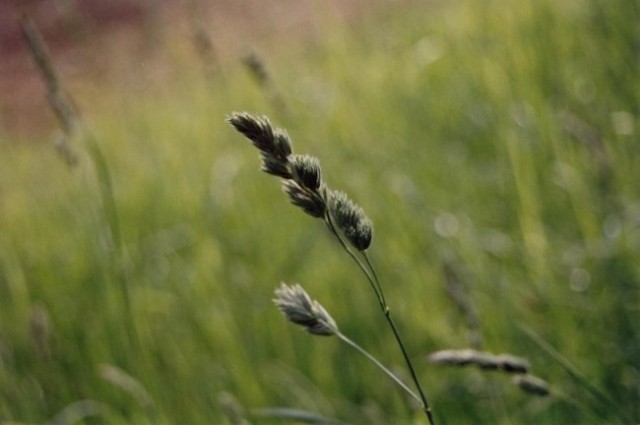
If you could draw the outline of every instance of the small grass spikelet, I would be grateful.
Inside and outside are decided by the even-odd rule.
[[[326,210],[326,205],[323,194],[325,191],[323,187],[318,191],[313,191],[301,185],[294,180],[284,180],[282,186],[283,190],[288,196],[292,204],[301,208],[308,214],[316,218],[321,218],[325,216]]]
[[[371,244],[373,233],[373,226],[370,220],[366,216],[362,208],[357,205],[342,191],[331,191],[329,194],[328,208],[331,215],[335,218],[337,226],[344,234],[347,239],[354,247],[360,251],[365,251]]]
[[[258,117],[253,116],[247,113],[241,112],[243,113],[233,113],[231,117],[228,118],[228,122],[238,131],[250,139],[256,148],[265,153],[272,153],[274,149],[274,136],[272,127],[270,121],[266,116]]]
[[[322,176],[319,159],[308,155],[296,155],[291,155],[290,166],[293,178],[298,184],[312,191],[316,191],[321,187],[322,181]]]
[[[262,162],[260,167],[264,172],[287,179],[293,178],[289,169],[289,158],[292,153],[292,146],[291,141],[288,135],[284,130],[278,129],[274,129],[270,121],[266,116],[256,117],[243,111],[242,113],[234,113],[228,118],[228,122],[238,131],[247,137],[260,152]]]
[[[282,283],[280,287],[274,291],[276,297],[273,301],[285,317],[290,321],[303,327],[310,333],[314,335],[327,336],[335,335],[339,333],[338,328],[334,320],[324,308],[317,301],[312,299],[304,289],[297,283],[292,286]]]
[[[288,162],[272,156],[261,153],[261,164],[260,169],[264,172],[284,179],[288,179],[292,177],[289,169]]]
[[[509,354],[504,354],[496,355],[471,349],[462,349],[460,350],[443,350],[435,352],[429,355],[428,359],[431,363],[455,366],[460,366],[474,365],[483,370],[501,370],[507,373],[522,374],[527,373],[531,367],[526,359]]]
[[[541,396],[548,396],[551,392],[548,383],[542,379],[533,375],[527,374],[522,375],[516,375],[513,379],[513,383],[519,387],[523,391],[530,394]]]

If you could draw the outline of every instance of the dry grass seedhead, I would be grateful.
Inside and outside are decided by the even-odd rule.
[[[144,387],[142,383],[125,371],[111,364],[101,364],[99,367],[99,375],[105,380],[120,388],[135,398],[142,407],[149,409],[154,407],[155,403],[151,395]]]
[[[366,216],[362,208],[349,199],[345,193],[340,191],[331,191],[328,196],[329,200],[328,202],[330,214],[335,218],[336,223],[347,239],[354,247],[360,251],[366,250],[371,244],[373,233],[373,227],[371,222]]]
[[[70,96],[64,91],[54,67],[48,50],[40,32],[34,21],[29,16],[23,16],[20,21],[22,34],[35,64],[39,71],[46,86],[49,104],[57,119],[63,134],[55,139],[55,146],[65,163],[70,166],[77,165],[78,159],[76,152],[70,147],[70,139],[77,134],[80,121],[78,111]]]
[[[256,117],[242,111],[242,113],[233,113],[228,119],[229,123],[248,138],[260,152],[262,159],[262,169],[266,172],[283,178],[283,189],[292,203],[314,217],[321,218],[346,252],[356,263],[365,276],[375,294],[385,318],[391,329],[419,394],[416,394],[376,359],[355,343],[339,332],[335,323],[321,305],[311,299],[298,284],[291,287],[284,284],[276,291],[276,297],[274,301],[284,315],[291,321],[306,328],[310,333],[320,335],[334,335],[360,352],[380,368],[406,392],[419,402],[431,425],[435,423],[427,398],[422,389],[411,360],[392,317],[375,270],[366,252],[372,241],[374,227],[362,209],[351,200],[344,192],[331,190],[323,181],[320,164],[317,158],[305,155],[292,155],[291,142],[287,134],[282,130],[273,128],[267,117]]]
[[[291,286],[282,283],[280,287],[275,290],[276,297],[273,301],[285,317],[290,321],[303,327],[310,333],[314,335],[326,336],[330,336],[338,334],[338,328],[334,320],[324,308],[317,301],[313,300],[303,288],[298,284]]]
[[[317,191],[320,187],[322,182],[322,176],[319,159],[308,155],[296,155],[291,155],[290,166],[292,172],[293,178],[297,183],[306,188],[313,191]]]
[[[439,364],[462,367],[462,366],[473,365],[483,370],[501,370],[508,373],[520,374],[524,374],[528,372],[530,368],[529,362],[526,359],[508,354],[495,355],[491,353],[478,351],[471,349],[464,349],[460,350],[444,350],[433,353],[428,356],[428,360],[432,363]]]
[[[32,308],[30,316],[30,334],[33,345],[38,356],[44,359],[50,359],[52,355],[51,345],[53,337],[53,331],[50,317],[45,307],[40,305],[37,305]]]
[[[284,130],[278,129],[274,129],[270,121],[266,116],[257,117],[242,111],[242,113],[234,113],[228,118],[228,122],[238,131],[247,137],[260,152],[262,162],[261,167],[262,171],[286,179],[290,179],[293,177],[290,170],[289,163],[289,158],[292,153],[292,146],[290,138]]]
[[[323,194],[325,191],[323,187],[318,191],[312,191],[293,180],[284,180],[282,186],[283,190],[288,196],[292,204],[301,208],[308,214],[316,218],[323,218],[326,214],[326,205]]]
[[[210,78],[215,75],[219,67],[219,63],[215,47],[211,38],[207,30],[204,18],[206,12],[202,0],[189,0],[186,6],[187,10],[189,23],[191,31],[191,37],[196,51],[204,66],[206,74]]]
[[[288,109],[284,100],[280,93],[277,89],[271,74],[268,69],[264,59],[254,51],[251,51],[242,58],[242,61],[251,76],[264,93],[267,99],[271,104],[275,110],[282,114],[287,114]]]
[[[477,351],[472,349],[464,349],[460,350],[444,350],[435,352],[428,356],[428,360],[433,363],[452,366],[461,367],[471,365],[475,366],[482,370],[499,370],[513,375],[513,383],[526,392],[534,395],[545,396],[550,394],[549,384],[540,378],[530,374],[530,364],[526,359],[508,354],[495,355],[490,353]]]
[[[340,231],[351,245],[360,251],[366,250],[371,244],[373,233],[373,225],[361,208],[348,198],[344,192],[329,189],[323,181],[320,163],[315,156],[292,154],[292,142],[285,130],[274,128],[266,116],[257,117],[245,112],[235,112],[227,120],[235,129],[247,137],[260,152],[262,164],[261,169],[269,174],[281,177],[283,181],[283,189],[292,203],[314,217],[324,219],[332,232]]]
[[[270,86],[271,84],[271,78],[267,70],[266,65],[261,57],[255,52],[251,51],[245,55],[242,59],[243,64],[245,65],[250,73],[256,81],[261,87]]]
[[[522,375],[515,375],[512,382],[525,392],[531,394],[541,396],[546,396],[550,394],[549,384],[545,381],[533,375],[527,374]]]
[[[246,411],[234,395],[228,392],[221,392],[218,396],[218,404],[225,415],[230,425],[250,425],[250,422],[246,418]]]
[[[530,369],[530,364],[526,359],[508,354],[501,354],[497,356],[497,362],[501,365],[500,370],[501,369],[508,373],[522,374],[527,373]]]

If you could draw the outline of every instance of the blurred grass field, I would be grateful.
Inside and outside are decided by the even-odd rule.
[[[364,279],[322,225],[290,206],[275,180],[259,172],[256,151],[224,121],[233,110],[265,114],[292,136],[295,152],[319,156],[327,183],[348,193],[374,222],[375,236],[370,252],[439,424],[630,424],[640,422],[640,169],[638,165],[640,121],[640,4],[630,0],[500,1],[467,0],[459,2],[406,2],[367,16],[356,24],[325,18],[319,3],[317,35],[262,49],[274,84],[287,109],[275,108],[237,58],[225,58],[216,77],[208,79],[197,56],[170,44],[166,59],[172,79],[133,90],[78,92],[83,116],[109,167],[123,244],[116,246],[100,192],[100,181],[84,139],[72,141],[81,161],[71,170],[56,155],[48,136],[34,141],[0,132],[0,423],[210,424],[235,423],[228,414],[230,398],[245,409],[251,423],[275,423],[249,414],[253,408],[290,407],[355,424],[427,423],[418,410],[368,362],[334,340],[311,337],[285,322],[270,301],[279,282],[299,282],[332,313],[342,330],[402,376],[402,361]],[[438,367],[426,362],[426,355],[439,349],[468,347],[468,328],[445,290],[446,269],[453,270],[478,310],[485,350],[528,357],[534,373],[551,384],[552,395],[540,398],[520,392],[504,374]],[[590,384],[574,377],[526,329],[557,350]],[[127,286],[131,305],[127,308],[122,286]]]

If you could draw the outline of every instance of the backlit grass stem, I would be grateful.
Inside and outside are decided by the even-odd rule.
[[[366,252],[370,245],[373,237],[373,226],[362,209],[352,201],[344,192],[332,190],[323,182],[319,161],[314,157],[293,154],[291,139],[283,129],[273,128],[267,117],[256,117],[248,113],[232,113],[228,121],[237,130],[246,136],[260,152],[261,160],[261,169],[267,173],[282,178],[283,189],[293,204],[315,218],[321,218],[346,252],[355,262],[364,274],[371,286],[385,318],[400,349],[412,379],[418,391],[420,403],[431,425],[435,423],[428,400],[423,390],[385,298],[383,289],[373,266]]]
[[[362,354],[380,369],[408,394],[418,402],[422,404],[422,399],[417,395],[393,373],[372,355],[359,345],[342,333],[339,329],[335,321],[322,305],[318,302],[310,297],[306,291],[298,284],[289,286],[282,282],[280,287],[276,289],[274,302],[286,318],[293,323],[303,327],[308,332],[313,335],[322,336],[335,336]]]
[[[365,250],[361,252],[364,262],[353,251],[342,238],[334,225],[329,214],[326,219],[330,229],[339,241],[344,250],[348,253],[365,275],[375,293],[380,306],[385,318],[391,329],[402,354],[413,381],[420,395],[419,399],[425,412],[428,417],[429,421],[432,425],[435,423],[428,400],[422,388],[412,363],[396,325],[391,315],[391,311],[386,301],[383,290],[373,266]]]

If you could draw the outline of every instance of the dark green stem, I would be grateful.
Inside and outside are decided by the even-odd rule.
[[[91,134],[86,134],[86,146],[94,166],[100,193],[102,204],[113,245],[112,245],[110,254],[111,258],[111,265],[116,278],[119,283],[124,305],[125,325],[125,332],[131,347],[136,350],[138,343],[138,338],[131,298],[129,281],[124,267],[125,255],[124,242],[122,236],[122,231],[115,199],[111,175],[108,163],[99,145]]]
[[[377,285],[378,290],[381,296],[382,302],[384,306],[388,306],[387,305],[381,285],[374,268],[365,250],[362,253],[368,267],[368,268],[371,272],[372,276],[374,280]]]
[[[592,395],[607,411],[613,410],[618,417],[625,423],[634,423],[633,418],[627,416],[621,406],[601,389],[589,381],[585,375],[565,357],[539,335],[527,326],[523,325],[517,326],[536,344],[549,356],[567,371],[567,373]]]
[[[385,311],[385,317],[390,326],[391,327],[397,342],[400,348],[412,378],[417,388],[422,401],[423,409],[427,416],[431,425],[435,424],[434,420],[428,400],[421,386],[414,368],[410,359],[390,313],[388,306]]]
[[[361,252],[366,262],[362,261],[343,239],[334,224],[330,213],[326,213],[325,221],[330,230],[336,237],[344,249],[356,263],[365,275],[372,287],[378,300],[379,304],[399,346],[408,369],[420,396],[422,407],[431,425],[435,425],[435,421],[427,398],[422,388],[410,358],[391,315],[390,310],[386,302],[382,288],[371,262],[368,257],[365,251]]]
[[[386,303],[381,289],[376,285],[375,280],[372,276],[373,271],[369,271],[368,269],[343,239],[339,232],[336,228],[329,212],[326,215],[325,221],[331,231],[337,239],[343,248],[363,272],[366,276],[368,281],[371,285],[376,295],[378,301],[383,311],[385,310]]]

